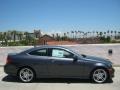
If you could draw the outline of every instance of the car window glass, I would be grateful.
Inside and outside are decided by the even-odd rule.
[[[67,58],[73,58],[73,54],[67,51],[60,49],[53,49],[52,52],[52,57]]]
[[[45,49],[39,49],[41,50],[36,50],[29,53],[31,55],[43,56],[47,56],[47,50]]]
[[[52,56],[55,57],[65,57],[63,56],[64,52],[63,50],[62,50],[53,49],[52,52]]]

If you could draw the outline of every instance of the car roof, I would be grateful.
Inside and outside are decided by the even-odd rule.
[[[38,49],[47,48],[56,48],[68,50],[72,51],[72,50],[66,47],[60,46],[56,46],[46,45],[42,45],[40,46],[36,46],[27,50],[26,50],[20,53],[27,53]]]
[[[40,45],[42,46],[37,46],[32,49],[36,49],[47,48],[60,48],[69,49],[67,47],[59,46],[46,45]]]

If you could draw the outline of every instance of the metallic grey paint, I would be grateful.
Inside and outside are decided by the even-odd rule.
[[[105,70],[113,69],[112,73],[109,73],[109,76],[112,78],[114,75],[114,70],[112,66],[112,64],[109,60],[92,56],[84,55],[77,54],[77,53],[67,48],[59,46],[40,46],[42,47],[38,47],[27,50],[17,54],[10,54],[7,56],[11,59],[11,63],[5,65],[4,68],[5,73],[13,75],[17,75],[18,72],[21,67],[29,67],[33,69],[35,73],[37,78],[86,78],[86,79],[90,78],[90,75],[92,71],[96,68],[101,67],[107,69]],[[38,56],[30,55],[29,52],[40,49],[42,49],[43,48],[47,48],[49,49],[54,48],[63,49],[69,52],[75,54],[73,55],[77,57],[77,59],[78,60],[74,61],[74,58],[60,58],[48,56]]]

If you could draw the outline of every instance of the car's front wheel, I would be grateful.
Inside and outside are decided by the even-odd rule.
[[[106,82],[108,78],[108,74],[106,70],[101,68],[102,69],[97,68],[99,69],[95,69],[92,74],[92,80],[97,83],[102,83]]]
[[[32,69],[28,68],[29,67],[25,67],[21,69],[20,68],[18,75],[19,75],[19,79],[23,82],[27,83],[33,81],[33,80],[35,76],[35,75]]]

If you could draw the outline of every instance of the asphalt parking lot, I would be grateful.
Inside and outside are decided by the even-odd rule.
[[[70,79],[38,79],[31,83],[22,83],[15,77],[9,76],[4,73],[3,68],[4,67],[0,67],[0,90],[89,90],[87,89],[92,90],[119,90],[120,88],[120,67],[115,67],[115,78],[114,76],[113,81],[110,81],[106,83],[102,84],[98,84],[92,83],[88,80]]]

